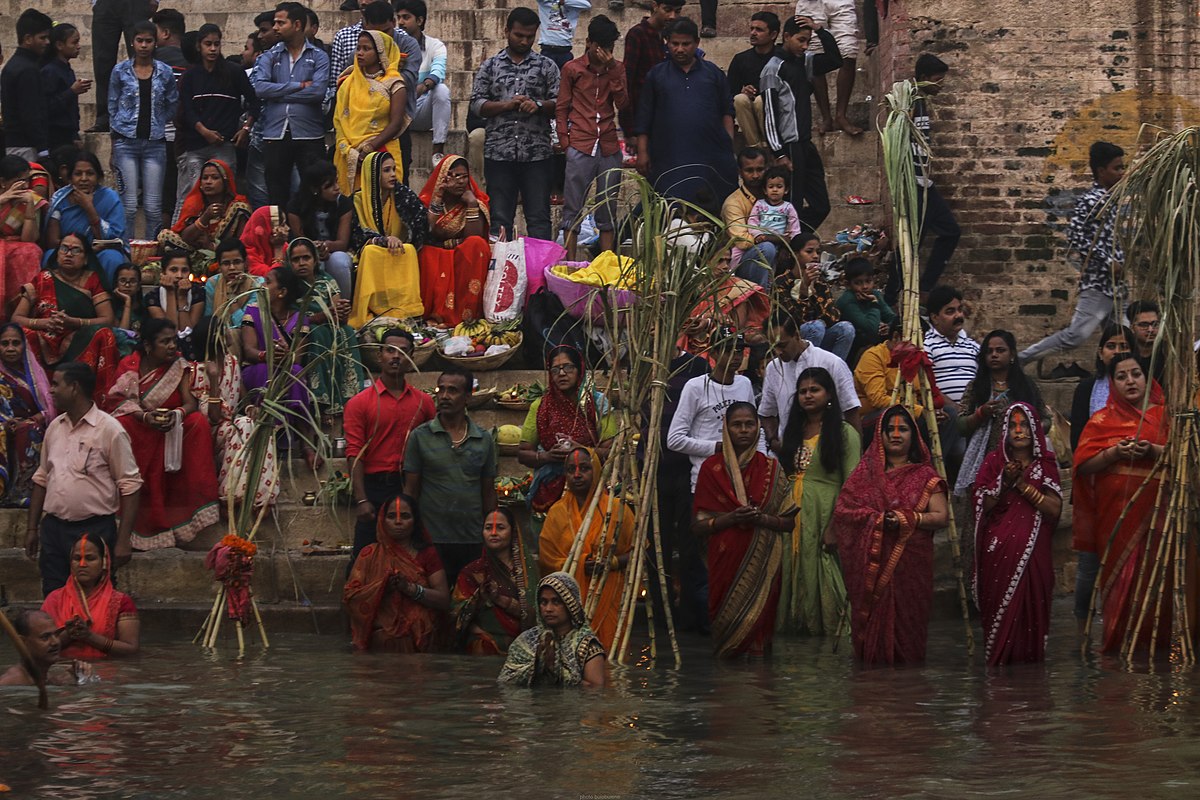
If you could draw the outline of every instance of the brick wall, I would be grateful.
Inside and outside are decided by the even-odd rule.
[[[972,0],[891,0],[889,18],[883,21],[880,51],[880,89],[911,75],[913,61],[922,51],[936,54],[952,68],[937,101],[933,131],[934,177],[957,216],[965,234],[946,277],[963,288],[975,311],[968,328],[979,335],[994,327],[1010,327],[1023,345],[1067,323],[1073,304],[1077,275],[1063,260],[1063,232],[1077,191],[1090,184],[1086,153],[1091,142],[1103,138],[1134,152],[1142,123],[1173,129],[1200,124],[1200,50],[1197,45],[1200,4],[1197,0],[1156,0],[1059,2],[1002,0],[985,4]]]

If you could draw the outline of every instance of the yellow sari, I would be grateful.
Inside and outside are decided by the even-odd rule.
[[[564,491],[562,497],[549,509],[539,538],[539,566],[543,575],[561,570],[577,536],[583,536],[584,540],[573,576],[579,584],[586,604],[592,577],[586,567],[586,560],[593,557],[598,561],[606,561],[614,556],[627,555],[631,550],[634,531],[634,518],[632,512],[618,497],[614,503],[609,517],[610,497],[601,486],[601,462],[592,448],[583,448],[590,455],[593,471],[593,486],[586,501],[580,505],[572,491]],[[606,650],[611,651],[616,631],[626,572],[622,569],[609,571],[589,623]],[[584,517],[592,497],[597,491],[601,492],[597,507],[586,532],[581,532]]]
[[[390,119],[392,95],[405,86],[399,70],[406,58],[391,37],[377,31],[362,31],[372,37],[383,69],[381,74],[369,76],[364,73],[355,57],[339,78],[333,122],[336,134],[334,161],[337,168],[339,187],[343,195],[350,196],[359,186],[360,160],[366,160],[356,148],[386,128]],[[386,143],[386,149],[395,159],[398,179],[403,180],[400,149],[397,137]],[[408,126],[410,120],[406,116],[402,130]]]
[[[355,193],[356,237],[360,244],[352,309],[348,324],[354,329],[360,328],[378,316],[421,317],[424,313],[420,287],[420,270],[418,252],[428,235],[427,211],[416,194],[397,179],[396,187],[389,192],[381,186],[381,167],[393,157],[387,152],[371,152],[362,163],[362,188]],[[395,236],[406,243],[394,255],[384,246],[373,243],[377,237]]]

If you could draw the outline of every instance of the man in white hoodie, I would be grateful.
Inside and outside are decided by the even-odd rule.
[[[448,49],[442,41],[424,33],[427,15],[427,6],[425,0],[397,0],[394,4],[397,25],[403,29],[421,45],[422,60],[418,71],[416,89],[416,111],[407,130],[414,132],[432,131],[433,166],[443,159],[451,121],[451,93],[446,83],[447,71]]]

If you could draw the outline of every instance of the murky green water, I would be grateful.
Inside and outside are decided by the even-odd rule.
[[[1069,608],[1057,607],[1049,665],[990,672],[965,660],[960,624],[936,622],[927,667],[901,670],[860,670],[820,641],[783,640],[768,663],[714,664],[704,640],[686,640],[684,670],[614,670],[614,687],[603,692],[502,690],[493,683],[498,661],[452,656],[353,656],[331,637],[280,636],[271,651],[238,661],[229,650],[210,657],[186,642],[153,642],[138,661],[102,664],[100,685],[52,689],[52,711],[37,712],[33,689],[0,689],[0,781],[13,787],[12,798],[327,798],[834,797],[1200,797],[1200,677],[1195,673],[1126,673],[1113,662],[1082,663],[1071,651]]]

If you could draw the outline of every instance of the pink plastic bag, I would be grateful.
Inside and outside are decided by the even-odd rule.
[[[546,285],[545,270],[561,261],[566,256],[566,250],[555,242],[525,237],[525,265],[528,284],[528,296],[533,294]]]

